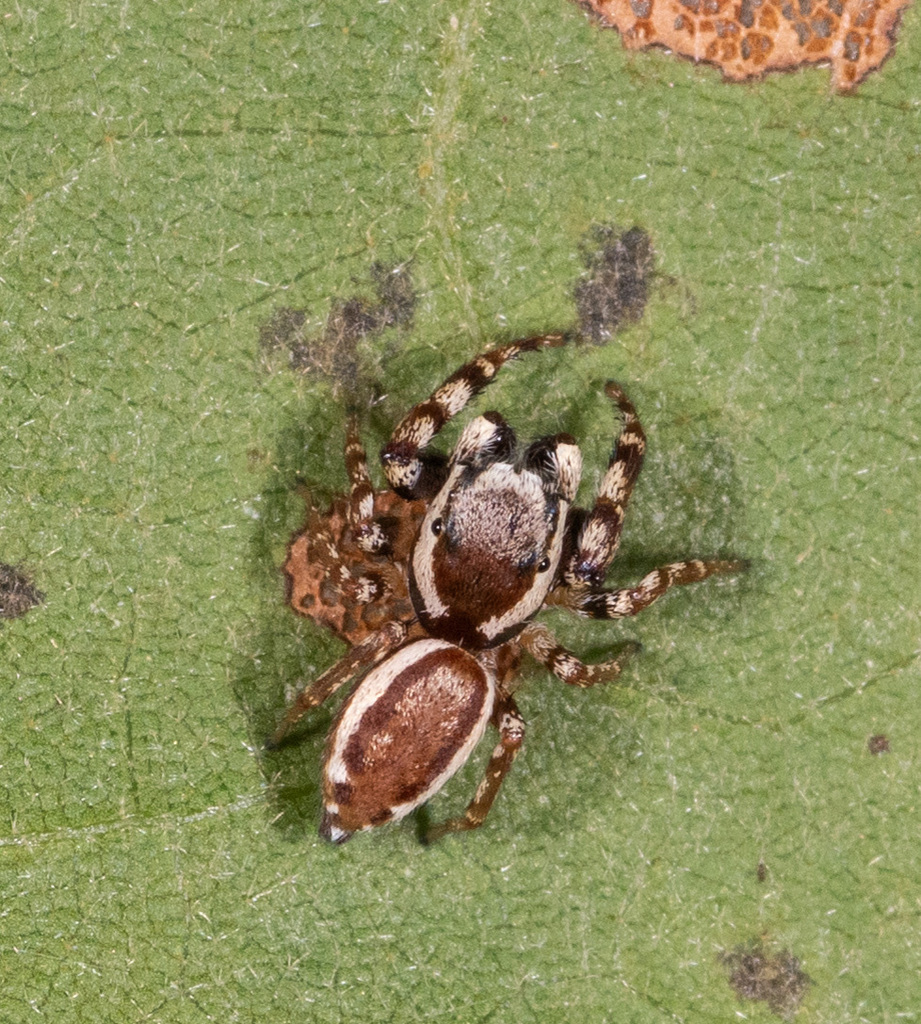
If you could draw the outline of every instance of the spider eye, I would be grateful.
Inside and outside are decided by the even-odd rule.
[[[443,521],[441,518],[437,518],[431,523],[431,528],[433,535],[438,536],[442,533],[443,525]]]
[[[545,556],[537,566],[537,571],[541,573],[545,572],[549,569],[550,565],[550,558]]]

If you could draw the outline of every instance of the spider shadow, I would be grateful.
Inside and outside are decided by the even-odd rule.
[[[275,729],[294,688],[300,688],[341,658],[346,646],[326,630],[294,614],[287,603],[283,565],[287,543],[304,521],[306,494],[315,505],[325,507],[334,493],[346,484],[341,458],[329,458],[329,452],[341,452],[343,435],[323,432],[329,425],[292,415],[277,433],[272,451],[260,453],[255,471],[263,473],[263,485],[255,495],[259,517],[253,520],[249,541],[251,581],[260,598],[251,634],[237,656],[232,682],[233,693],[247,723],[248,740],[258,760],[267,788],[267,817],[281,833],[297,842],[315,833],[321,806],[318,768],[327,731],[339,700],[314,711],[277,750],[265,750],[265,742]]]
[[[347,485],[342,456],[343,430],[329,414],[316,419],[291,414],[276,435],[273,450],[262,457],[263,485],[257,496],[259,518],[253,520],[250,542],[250,565],[261,600],[247,648],[238,654],[233,689],[268,788],[267,817],[283,836],[299,843],[314,836],[321,811],[320,766],[325,737],[341,696],[311,713],[279,750],[265,751],[263,742],[274,730],[290,696],[291,687],[308,683],[344,655],[345,645],[324,629],[292,613],[285,600],[285,581],[281,568],[287,543],[304,519],[304,500],[298,489],[309,491],[313,503],[322,507]],[[630,586],[656,567],[688,557],[732,557],[742,553],[737,537],[738,484],[731,450],[709,423],[683,424],[682,435],[691,438],[676,452],[653,448],[629,508],[622,547],[607,580],[609,587]],[[581,639],[571,646],[586,661],[602,661],[625,643],[643,636],[630,622],[594,623],[584,631],[575,625]],[[376,482],[380,484],[372,439],[385,436],[393,421],[379,408],[374,408],[363,430]],[[707,616],[728,617],[738,605],[738,590],[731,596],[706,598]],[[653,614],[678,615],[683,599],[669,594]],[[415,829],[421,836],[432,823],[428,809],[420,808],[414,815]],[[578,410],[565,426],[578,429]],[[569,628],[561,629],[561,639],[569,644]],[[696,585],[676,592],[696,592]],[[603,458],[595,471],[603,472]]]

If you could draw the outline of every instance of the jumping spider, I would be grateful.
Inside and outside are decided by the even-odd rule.
[[[618,385],[609,381],[604,390],[620,411],[623,426],[592,510],[573,507],[582,468],[580,451],[571,435],[560,433],[519,448],[513,431],[497,412],[489,412],[468,423],[450,457],[424,451],[437,433],[517,355],[567,343],[567,335],[547,333],[485,352],[459,369],[399,423],[380,455],[391,490],[373,490],[355,415],[349,418],[345,454],[351,493],[337,497],[324,514],[311,507],[304,528],[293,538],[285,565],[289,600],[296,611],[330,628],[352,646],[344,657],[298,694],[267,746],[278,747],[298,720],[352,677],[361,677],[335,718],[324,753],[322,837],[341,844],[355,832],[400,819],[432,797],[466,761],[491,722],[500,734],[483,779],[464,814],[427,831],[426,840],[481,826],[522,744],[525,728],[511,690],[524,650],[564,682],[585,688],[618,676],[634,644],[603,664],[587,665],[557,643],[549,629],[532,620],[542,608],[555,604],[592,619],[615,619],[639,613],[672,587],[743,568],[739,561],[678,561],[650,572],[632,588],[604,589],[605,575],[617,551],[626,506],[644,460],[645,437],[632,404]]]

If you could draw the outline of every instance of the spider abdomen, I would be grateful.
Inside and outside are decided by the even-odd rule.
[[[430,798],[463,765],[482,736],[492,714],[495,698],[495,678],[473,655],[446,641],[425,639],[407,645],[378,665],[356,686],[337,716],[327,746],[323,777],[324,811],[320,834],[339,843],[345,841],[352,833],[403,817]]]

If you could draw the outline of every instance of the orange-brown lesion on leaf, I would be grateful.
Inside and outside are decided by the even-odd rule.
[[[847,92],[880,67],[893,50],[901,16],[909,0],[767,0],[580,0],[604,25],[618,29],[627,48],[664,47],[681,56],[720,67],[725,80],[739,82],[759,77],[770,71],[789,71],[803,66],[830,64],[833,88]]]
[[[750,62],[758,67],[766,66],[773,48],[773,42],[770,36],[756,32],[751,32],[746,34],[742,41],[740,49],[743,59]]]

